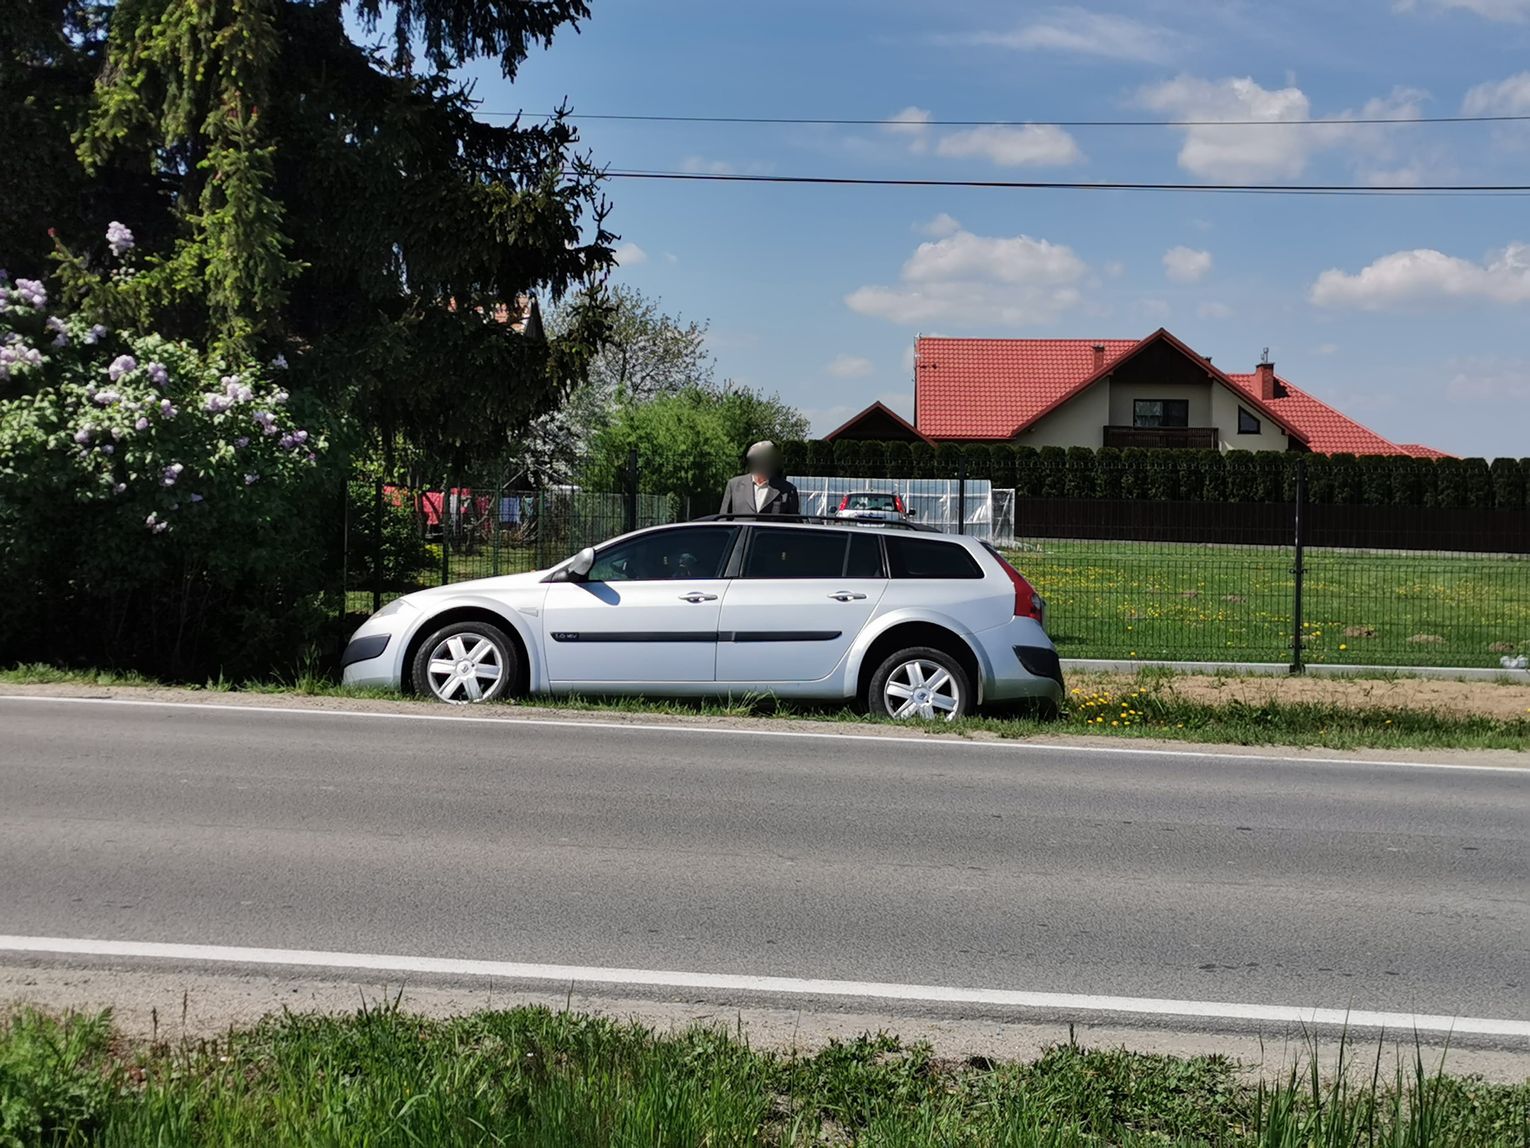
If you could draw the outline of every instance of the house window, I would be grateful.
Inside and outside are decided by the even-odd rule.
[[[1260,420],[1241,406],[1238,410],[1238,434],[1259,434],[1261,430]]]
[[[1184,428],[1189,426],[1189,399],[1166,399],[1164,400],[1135,400],[1133,406],[1133,426],[1141,428]]]

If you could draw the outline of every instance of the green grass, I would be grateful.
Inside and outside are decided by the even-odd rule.
[[[114,1038],[107,1016],[52,1018],[26,1010],[0,1030],[0,1145],[371,1145],[512,1145],[521,1148],[814,1145],[929,1146],[1241,1145],[1340,1148],[1524,1145],[1530,1137],[1530,1085],[1502,1085],[1449,1075],[1415,1055],[1394,1064],[1377,1048],[1357,1072],[1319,1073],[1309,1063],[1252,1082],[1228,1059],[1212,1056],[1185,1059],[1063,1044],[1030,1063],[944,1060],[884,1033],[796,1055],[757,1051],[724,1030],[704,1028],[662,1035],[638,1026],[540,1009],[482,1012],[442,1022],[413,1017],[394,1004],[340,1017],[286,1015],[201,1043],[131,1045]]]
[[[1292,644],[1292,555],[1287,549],[1152,543],[1040,541],[1010,555],[1049,602],[1049,630],[1064,657],[1156,660],[1289,662]],[[1506,652],[1530,652],[1530,558],[1324,551],[1307,552],[1304,592],[1304,657],[1309,663],[1496,667]]]
[[[988,735],[1014,739],[1064,734],[1127,739],[1153,738],[1213,744],[1305,746],[1339,749],[1382,748],[1409,749],[1457,748],[1523,750],[1530,747],[1530,710],[1516,718],[1502,718],[1396,705],[1349,706],[1322,702],[1209,702],[1187,698],[1174,691],[1174,673],[1148,666],[1132,678],[1083,675],[1070,679],[1070,693],[1058,717],[1047,721],[1032,715],[983,716],[946,724],[920,725],[919,729],[949,736]],[[654,698],[536,698],[488,704],[492,708],[525,708],[661,715],[788,719],[806,722],[868,724],[875,720],[850,707],[801,705],[762,696],[703,701]],[[207,691],[392,700],[420,706],[437,703],[383,689],[346,687],[310,669],[271,680],[234,685],[216,680],[199,688]],[[42,664],[0,669],[0,685],[68,684],[144,687],[161,685],[137,675],[65,670]]]

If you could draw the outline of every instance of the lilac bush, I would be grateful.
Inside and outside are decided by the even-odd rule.
[[[40,601],[86,630],[174,643],[171,656],[151,658],[133,649],[106,655],[164,671],[167,663],[206,664],[182,652],[188,644],[225,651],[255,637],[272,645],[283,627],[302,635],[296,615],[317,599],[323,564],[315,555],[326,536],[314,509],[327,435],[272,377],[283,369],[254,361],[233,362],[157,334],[115,329],[58,304],[41,280],[0,276],[0,536],[0,576],[18,601]],[[28,649],[27,617],[0,617],[0,645]],[[107,242],[119,256],[132,248],[131,231],[114,222]],[[58,657],[58,651],[38,650],[32,656]]]

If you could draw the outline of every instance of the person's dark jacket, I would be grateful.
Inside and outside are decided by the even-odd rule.
[[[800,515],[799,495],[795,486],[783,477],[772,477],[768,482],[769,493],[763,505],[757,511],[755,499],[755,483],[752,475],[746,474],[731,479],[726,485],[720,510],[720,514],[751,515],[758,513],[762,515]]]

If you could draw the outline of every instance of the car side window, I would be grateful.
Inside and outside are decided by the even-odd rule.
[[[867,532],[852,534],[845,565],[844,576],[854,578],[885,578],[881,544],[877,535]]]
[[[601,549],[586,580],[593,582],[608,582],[687,579],[696,580],[721,578],[737,528],[723,526],[699,527],[657,531]]]
[[[811,528],[777,529],[755,527],[751,536],[743,573],[744,578],[764,579],[838,578],[844,575],[847,551],[852,535],[847,531],[816,530]]]
[[[957,543],[902,536],[888,536],[886,540],[890,571],[893,578],[928,579],[982,579],[983,572],[966,548]]]

